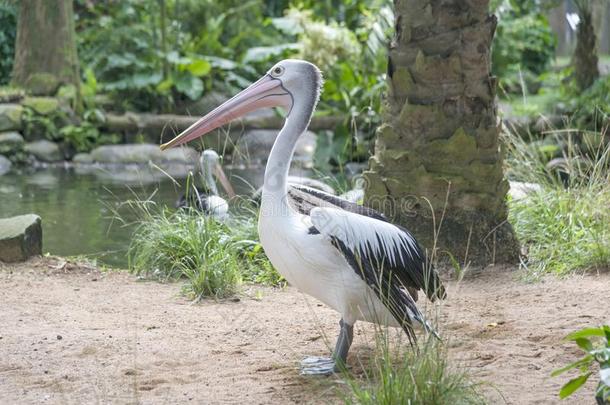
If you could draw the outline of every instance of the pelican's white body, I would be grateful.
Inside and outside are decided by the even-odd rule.
[[[205,197],[207,201],[207,207],[210,215],[216,218],[221,219],[225,219],[228,217],[228,213],[229,207],[227,201],[221,197],[214,195],[210,195]]]
[[[312,225],[310,217],[300,214],[287,205],[285,197],[280,204],[284,205],[280,215],[273,215],[273,198],[266,198],[264,193],[258,227],[261,243],[271,262],[282,276],[291,284],[303,292],[318,299],[341,314],[344,321],[352,325],[359,320],[394,326],[399,326],[392,315],[324,234],[311,235],[308,230]]]

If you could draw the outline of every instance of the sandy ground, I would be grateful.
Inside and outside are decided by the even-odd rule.
[[[192,304],[180,295],[180,285],[138,281],[123,272],[103,272],[54,258],[46,258],[19,265],[0,265],[0,404],[34,403],[65,404],[100,403],[202,403],[208,404],[329,403],[340,402],[339,391],[343,385],[339,376],[311,378],[299,376],[297,364],[306,355],[325,355],[337,332],[337,314],[292,288],[281,290],[257,287],[247,287],[238,300],[214,301]],[[549,378],[550,371],[573,360],[579,352],[560,338],[577,328],[610,321],[610,274],[595,275],[531,284],[520,282],[515,272],[504,269],[488,269],[459,283],[449,282],[449,298],[441,310],[444,336],[448,336],[452,356],[478,379],[492,384],[490,403],[503,403],[500,392],[508,404],[535,404],[558,403],[557,393],[565,378]],[[356,336],[349,362],[353,364],[370,355],[372,348],[370,328],[360,326],[356,330]],[[592,382],[585,391],[564,404],[592,404]]]

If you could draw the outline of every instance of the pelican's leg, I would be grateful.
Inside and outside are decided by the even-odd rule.
[[[305,358],[301,363],[301,374],[306,375],[328,375],[340,370],[340,367],[345,366],[348,352],[353,340],[353,325],[348,324],[342,320],[339,321],[340,327],[340,331],[332,357],[319,357],[313,356]]]

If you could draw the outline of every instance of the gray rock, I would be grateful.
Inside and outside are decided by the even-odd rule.
[[[163,152],[160,150],[158,145],[150,144],[128,144],[124,145],[110,145],[98,147],[91,152],[91,156],[94,162],[102,163],[121,164],[144,164],[150,162],[157,164],[173,163],[192,164],[197,160],[198,154],[194,149],[187,147],[173,149]]]
[[[6,155],[21,151],[23,149],[24,141],[23,137],[17,132],[12,131],[8,132],[0,133],[0,154],[4,154]]]
[[[198,160],[199,154],[195,149],[188,147],[182,147],[178,148],[173,148],[162,152],[163,158],[163,162],[168,162],[178,164],[190,165]]]
[[[73,163],[85,164],[89,164],[93,163],[93,158],[91,154],[85,153],[77,153],[72,159]]]
[[[104,163],[126,164],[133,163],[146,163],[150,161],[157,161],[161,159],[162,153],[158,146],[150,144],[129,144],[125,145],[110,145],[98,147],[91,152],[91,156],[95,162]]]
[[[14,130],[18,131],[22,129],[22,119],[23,106],[16,104],[0,104],[0,131],[9,131]]]
[[[42,234],[41,219],[38,215],[32,214],[28,214],[10,218],[0,219],[0,261],[8,262],[26,261],[29,257],[42,254]]]
[[[59,146],[55,143],[46,140],[34,141],[36,142],[27,143],[25,146],[25,151],[34,156],[38,160],[45,162],[53,162],[62,161],[64,158]]]
[[[0,155],[0,176],[5,174],[10,171],[12,164],[10,160],[4,156]]]
[[[276,130],[257,129],[248,131],[238,140],[233,153],[233,162],[237,164],[261,164],[265,163],[277,136],[279,132]],[[307,131],[298,139],[293,160],[299,165],[303,167],[311,167],[313,164],[313,155],[315,151],[317,137],[312,131]]]

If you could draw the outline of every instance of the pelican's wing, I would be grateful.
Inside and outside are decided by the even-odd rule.
[[[312,208],[319,207],[333,207],[387,222],[387,218],[382,214],[374,210],[325,192],[302,185],[290,184],[288,188],[288,201],[292,208],[304,215],[309,215]]]
[[[374,231],[382,228],[389,231],[391,235],[397,235],[409,243],[403,245],[411,248],[399,250],[397,267],[392,269],[404,286],[412,288],[412,297],[417,300],[417,290],[423,290],[431,301],[437,298],[444,298],[445,291],[436,272],[430,266],[421,248],[412,235],[404,228],[398,225],[391,224],[383,214],[377,211],[320,191],[301,186],[290,186],[288,190],[288,202],[296,211],[304,215],[310,215],[313,208],[337,208],[339,213],[353,214],[348,224],[355,226],[367,221],[371,224],[363,224],[364,228]],[[312,232],[322,232],[318,229],[312,230]],[[402,259],[407,257],[416,259],[410,260]]]
[[[427,263],[424,253],[412,235],[404,229],[383,220],[334,207],[317,207],[311,209],[309,214],[315,230],[330,240],[333,245],[339,250],[356,273],[367,283],[396,319],[411,339],[414,339],[412,324],[415,320],[421,322],[424,327],[431,331],[423,316],[415,304],[415,300],[409,291],[409,287],[424,290],[431,300],[445,297],[446,293],[438,275]]]

